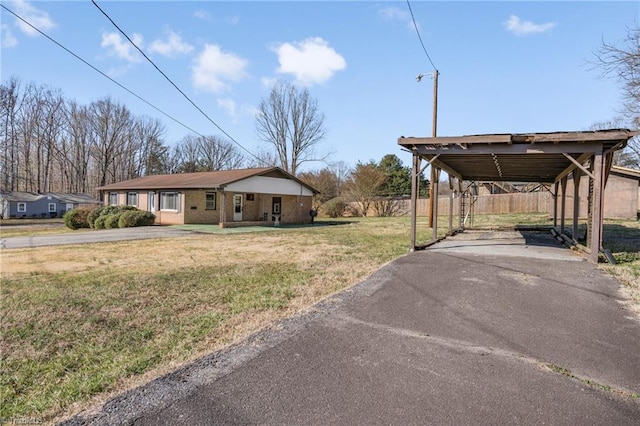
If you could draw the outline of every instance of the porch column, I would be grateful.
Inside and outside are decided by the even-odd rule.
[[[221,208],[219,218],[219,227],[223,229],[226,223],[226,193],[224,190],[220,192],[221,196]]]
[[[419,177],[420,159],[418,154],[414,153],[412,157],[412,164],[411,187],[411,198],[410,213],[411,217],[410,242],[410,251],[414,251],[416,247],[416,231],[417,209],[417,201],[419,190],[418,186],[419,184]]]
[[[580,208],[580,193],[579,191],[582,172],[579,168],[575,168],[573,172],[574,195],[573,216],[573,221],[572,236],[573,240],[578,241],[579,212]]]

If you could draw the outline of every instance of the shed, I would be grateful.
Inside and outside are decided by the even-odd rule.
[[[157,224],[165,225],[174,224],[218,224],[221,228],[254,225],[304,224],[311,223],[312,196],[318,191],[278,167],[254,168],[217,171],[147,176],[99,187],[104,205],[130,205],[155,214]]]

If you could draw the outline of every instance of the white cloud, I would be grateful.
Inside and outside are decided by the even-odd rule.
[[[209,14],[206,10],[200,9],[194,12],[194,16],[199,19],[205,20],[209,20],[210,19],[210,15]]]
[[[246,76],[245,68],[246,68],[248,61],[232,53],[223,52],[218,45],[205,44],[205,48],[202,52],[194,61],[192,78],[195,87],[215,93],[219,93],[229,89],[229,82],[239,81]]]
[[[49,14],[36,8],[29,3],[23,0],[19,0],[12,2],[16,13],[21,16],[35,27],[43,31],[50,30],[56,26],[55,22],[50,18]],[[29,36],[35,36],[40,34],[30,26],[20,20],[16,20],[17,27],[25,34]]]
[[[109,54],[115,56],[128,62],[141,62],[141,56],[134,46],[126,40],[123,39],[119,34],[114,32],[108,33],[104,32],[102,38],[101,47],[106,48]],[[143,38],[141,34],[134,33],[131,38],[134,43],[139,47],[142,48]]]
[[[193,50],[193,46],[188,43],[183,41],[180,35],[172,31],[169,31],[166,40],[156,40],[150,45],[149,50],[151,52],[156,52],[164,56],[172,57],[184,54],[189,54]]]
[[[237,116],[237,111],[236,102],[233,100],[229,98],[225,98],[221,99],[217,99],[217,105],[227,111],[227,112],[231,117],[236,118]]]
[[[278,79],[276,78],[263,77],[261,80],[263,86],[270,89],[271,88],[277,83]]]
[[[228,16],[230,17],[226,17],[225,20],[228,24],[232,25],[236,25],[240,22],[240,18],[236,16]]]
[[[504,27],[510,32],[511,32],[518,36],[524,36],[534,34],[543,33],[553,28],[557,25],[555,22],[550,22],[542,24],[536,24],[530,21],[521,21],[519,17],[515,15],[511,15],[508,20],[503,23]]]
[[[288,43],[284,43],[273,49],[277,53],[280,66],[277,71],[283,74],[289,74],[294,75],[298,83],[306,86],[325,83],[337,72],[346,68],[346,60],[332,48],[326,41],[319,37],[309,38],[301,42]]]
[[[8,25],[2,24],[1,27],[2,47],[5,48],[10,48],[15,46],[19,43],[16,37],[14,37]]]
[[[413,21],[410,13],[403,9],[395,7],[388,7],[380,10],[378,12],[380,15],[389,20],[399,21],[405,24],[409,28],[413,30],[414,28]]]

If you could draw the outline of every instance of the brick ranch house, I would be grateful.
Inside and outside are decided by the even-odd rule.
[[[312,196],[318,191],[278,167],[272,167],[162,175],[152,175],[103,186],[98,188],[105,205],[128,205],[154,213],[156,217],[155,223],[161,225],[184,224],[218,224],[221,228],[254,225],[303,224],[311,223]]]

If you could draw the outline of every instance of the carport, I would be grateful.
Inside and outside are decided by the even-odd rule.
[[[627,129],[611,129],[596,131],[512,134],[494,134],[436,137],[399,137],[398,144],[413,154],[412,169],[411,214],[411,251],[422,247],[416,245],[417,200],[419,176],[427,167],[431,165],[431,194],[437,195],[430,198],[429,226],[433,228],[434,241],[437,237],[437,202],[438,184],[442,169],[449,174],[449,188],[463,194],[463,181],[525,182],[552,185],[553,204],[553,226],[563,235],[565,230],[566,192],[567,181],[570,177],[574,180],[573,236],[577,235],[580,178],[583,174],[589,177],[587,232],[587,247],[590,261],[597,262],[599,253],[602,249],[604,190],[611,167],[614,153],[626,146],[628,140],[638,133]],[[449,233],[453,232],[453,190],[450,196]],[[460,213],[464,211],[464,197],[458,197]],[[463,229],[461,213],[458,230]],[[427,163],[422,166],[423,159]]]

